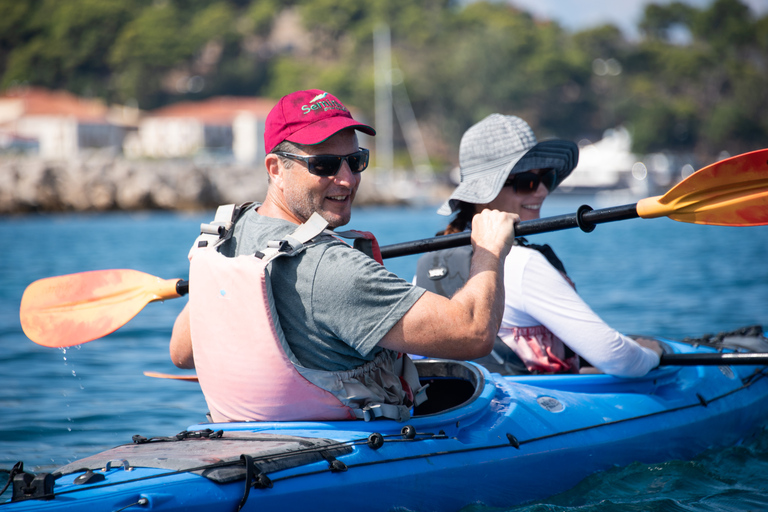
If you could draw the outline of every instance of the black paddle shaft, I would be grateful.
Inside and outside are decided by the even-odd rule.
[[[574,213],[520,222],[515,229],[515,236],[523,236],[574,228],[578,227],[586,232],[591,232],[597,224],[634,218],[639,217],[634,203],[626,205],[595,210],[584,204]],[[423,253],[466,245],[470,244],[470,232],[453,234],[389,245],[381,247],[382,258],[389,258]],[[177,284],[176,289],[180,296],[188,293],[189,282],[181,279]]]
[[[689,366],[712,365],[724,366],[733,365],[768,365],[768,353],[758,353],[740,352],[738,353],[697,353],[675,354],[665,354],[661,356],[660,366]]]
[[[629,219],[639,217],[634,203],[626,205],[595,210],[584,204],[574,213],[551,217],[520,222],[515,229],[515,236],[523,236],[566,229],[579,228],[586,232],[591,232],[597,224]],[[463,232],[419,240],[389,245],[382,247],[381,252],[383,258],[389,258],[422,253],[461,246],[470,244],[470,232]]]

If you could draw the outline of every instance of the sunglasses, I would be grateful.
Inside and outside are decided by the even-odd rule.
[[[529,171],[515,174],[508,177],[504,184],[505,187],[511,186],[515,192],[522,194],[529,194],[535,192],[541,182],[544,184],[548,191],[552,191],[555,187],[557,176],[555,169],[550,169],[541,174]]]
[[[329,177],[335,176],[338,172],[344,160],[347,162],[350,168],[353,173],[359,173],[363,171],[367,168],[369,161],[369,150],[361,147],[359,151],[345,155],[311,155],[307,156],[294,154],[281,151],[275,151],[274,154],[291,160],[303,162],[307,166],[308,172],[316,176]]]

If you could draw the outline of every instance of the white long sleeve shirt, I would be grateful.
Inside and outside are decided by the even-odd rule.
[[[604,373],[625,377],[642,376],[659,364],[659,357],[655,352],[639,345],[606,324],[581,298],[558,270],[553,267],[539,251],[520,246],[513,246],[505,262],[505,308],[501,330],[519,327],[544,326],[574,351]]]

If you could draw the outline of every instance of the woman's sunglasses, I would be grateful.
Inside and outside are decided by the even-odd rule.
[[[369,150],[361,147],[359,151],[346,155],[313,155],[307,156],[294,154],[281,151],[275,151],[274,154],[288,159],[305,163],[309,172],[314,175],[325,177],[331,177],[337,174],[342,164],[346,159],[352,173],[359,173],[363,171],[367,168],[369,160]]]
[[[541,182],[542,182],[550,193],[555,187],[557,176],[555,169],[549,169],[541,174],[529,171],[515,174],[508,177],[504,184],[505,187],[511,186],[515,192],[522,194],[529,194],[535,192]]]

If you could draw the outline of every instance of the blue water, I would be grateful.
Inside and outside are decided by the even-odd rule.
[[[100,340],[64,350],[41,347],[28,340],[21,331],[17,310],[25,286],[39,278],[98,269],[130,268],[165,278],[187,278],[187,251],[202,222],[210,220],[210,214],[134,213],[0,216],[0,238],[5,246],[0,255],[0,469],[8,469],[21,459],[29,471],[49,470],[100,450],[130,441],[132,435],[156,436],[173,434],[202,420],[206,407],[197,384],[145,377],[143,371],[182,373],[170,364],[167,347],[173,322],[186,298],[149,305],[122,329]],[[592,233],[571,230],[532,236],[531,241],[553,245],[584,298],[607,322],[623,332],[683,338],[759,324],[768,329],[768,227],[734,228],[682,224],[666,219],[638,219],[601,225]],[[695,460],[652,465],[633,465],[594,475],[570,491],[535,504],[509,509],[529,511],[733,511],[768,510],[768,433],[745,445],[706,453]],[[413,208],[358,208],[349,227],[374,231],[382,245],[433,236],[446,220],[434,214],[435,207]],[[554,197],[544,206],[543,217],[575,211],[580,201]],[[387,267],[410,281],[417,256],[386,260]]]

